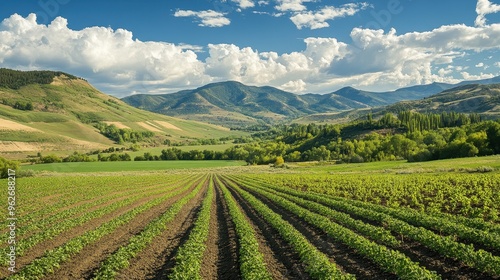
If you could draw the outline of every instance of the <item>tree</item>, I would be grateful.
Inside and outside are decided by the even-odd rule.
[[[8,169],[15,170],[19,169],[19,163],[14,161],[8,160],[4,158],[0,157],[0,178],[8,178]]]
[[[283,165],[284,165],[285,162],[282,156],[277,156],[275,161],[274,166],[279,167]]]

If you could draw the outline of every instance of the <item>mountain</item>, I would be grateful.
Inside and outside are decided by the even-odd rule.
[[[92,123],[99,122],[113,124],[119,128],[129,128],[135,131],[151,131],[156,135],[149,141],[160,142],[168,139],[174,142],[184,141],[189,138],[217,138],[242,133],[231,131],[227,128],[204,123],[175,118],[138,109],[129,105],[114,97],[104,94],[93,87],[86,81],[66,73],[47,71],[33,71],[25,72],[6,69],[0,69],[0,154],[11,152],[31,152],[53,150],[86,150],[106,148],[115,143],[104,136],[94,127]]]
[[[404,110],[410,110],[423,113],[457,112],[462,113],[478,113],[484,118],[490,119],[493,118],[500,118],[500,83],[494,84],[470,84],[464,83],[464,84],[418,100],[402,101],[382,107],[357,109],[334,113],[323,113],[310,115],[299,118],[293,121],[299,123],[323,122],[334,123],[345,122],[362,117],[371,112],[375,118],[379,117],[389,112],[394,113]]]
[[[388,92],[374,92],[359,90],[352,87],[346,87],[331,93],[321,95],[312,93],[299,95],[284,91],[268,86],[261,87],[249,86],[233,81],[209,84],[193,90],[184,90],[176,93],[157,95],[139,94],[126,97],[121,100],[135,107],[163,114],[191,120],[203,121],[233,127],[239,127],[263,123],[274,123],[298,118],[313,114],[336,113],[357,109],[364,109],[384,106],[405,100],[418,100],[457,86],[452,84],[438,83],[408,87]],[[461,82],[458,86],[470,84],[488,84],[500,81],[500,77],[486,80]]]
[[[193,90],[186,90],[171,94],[157,95],[134,95],[121,99],[126,103],[139,108],[164,114],[195,120],[201,120],[214,123],[221,123],[231,126],[239,126],[249,124],[256,124],[263,121],[275,121],[317,112],[309,108],[309,104],[297,95],[271,87],[259,87],[247,86],[237,82],[222,82],[210,84]]]
[[[449,89],[442,92],[420,100],[401,102],[385,107],[383,111],[391,112],[395,112],[406,109],[413,110],[419,112],[430,112],[434,113],[445,112],[474,113],[478,113],[486,117],[500,117],[500,84],[466,84]]]

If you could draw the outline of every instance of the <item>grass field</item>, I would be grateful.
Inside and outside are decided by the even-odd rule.
[[[473,169],[483,167],[490,167],[498,171],[500,170],[500,155],[464,158],[439,160],[424,162],[391,161],[363,163],[336,164],[333,162],[314,162],[292,163],[288,164],[294,169],[306,172],[312,172],[317,173],[325,172],[360,173],[426,173],[441,172],[468,171],[465,169]]]
[[[47,171],[68,173],[73,172],[110,172],[133,171],[151,171],[177,169],[186,169],[209,168],[236,166],[242,166],[246,163],[242,161],[184,161],[180,160],[178,161],[142,161],[136,162],[132,161],[118,162],[95,162],[73,163],[58,163],[48,164],[26,165],[22,166],[22,169],[26,170],[41,171]]]

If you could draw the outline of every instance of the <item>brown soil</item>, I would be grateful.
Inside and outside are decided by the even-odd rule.
[[[213,199],[210,210],[209,233],[207,237],[206,247],[203,258],[202,263],[202,274],[203,278],[209,280],[213,279],[216,280],[218,275],[217,274],[217,268],[219,252],[219,248],[218,244],[220,240],[219,240],[218,236],[219,230],[219,223],[218,219],[221,206],[221,199],[217,191]]]
[[[130,261],[130,266],[122,271],[117,275],[116,279],[166,279],[170,271],[175,264],[175,256],[180,246],[186,242],[193,226],[200,208],[206,189],[206,184],[203,190],[201,191],[183,207],[179,213],[169,224],[166,229],[161,235],[156,237],[150,245],[146,248],[135,258]]]
[[[204,255],[204,263],[210,263],[211,270],[209,276],[207,273],[207,279],[236,280],[241,279],[238,260],[239,245],[237,241],[237,237],[234,224],[230,216],[228,207],[225,201],[221,190],[216,186],[216,203],[217,207],[216,216],[216,221],[211,220],[211,227],[209,234],[209,241],[207,250]],[[212,227],[213,222],[216,222],[217,227]],[[202,275],[205,276],[204,273],[202,270]]]
[[[86,247],[67,262],[63,263],[53,274],[48,276],[47,279],[88,279],[90,275],[107,256],[123,245],[134,235],[140,232],[149,222],[162,213],[172,204],[186,194],[184,193],[168,199],[165,202],[150,209],[136,217],[127,224],[120,227],[110,234],[105,236],[96,242]],[[101,218],[94,220],[74,229],[36,247],[37,250],[30,250],[29,259],[43,255],[43,250],[53,248],[61,245],[71,239],[80,235],[84,232],[95,229],[99,226],[129,211],[129,210],[144,204],[158,197],[162,197],[162,193],[144,198],[120,209]],[[37,252],[36,256],[33,252]]]

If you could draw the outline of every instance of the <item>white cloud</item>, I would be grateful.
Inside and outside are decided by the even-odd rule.
[[[497,62],[493,65],[500,68],[500,62]]]
[[[244,9],[247,8],[254,7],[255,5],[253,1],[249,0],[232,0],[232,2],[234,2],[238,4],[240,8]]]
[[[476,7],[476,12],[478,16],[477,17],[475,21],[476,26],[483,26],[486,24],[486,20],[485,16],[488,14],[500,12],[500,5],[492,3],[491,1],[487,0],[478,0]]]
[[[224,13],[218,12],[211,10],[202,11],[182,10],[177,10],[174,14],[175,17],[194,17],[200,20],[199,26],[212,27],[220,27],[225,26],[230,24],[230,19],[226,18]]]
[[[448,69],[440,68],[438,71],[439,76],[441,77],[445,77],[452,73],[454,71],[450,69]]]
[[[292,92],[304,92],[306,89],[307,84],[301,79],[298,80],[290,81],[280,86],[281,89]]]
[[[485,72],[477,76],[466,72],[467,66],[452,66],[456,59],[463,58],[464,53],[500,49],[500,23],[479,27],[471,27],[463,25],[444,26],[428,32],[415,32],[398,35],[395,30],[385,33],[381,30],[354,28],[350,34],[352,43],[346,43],[333,38],[304,38],[305,49],[289,53],[261,52],[251,48],[242,48],[233,44],[210,44],[204,48],[187,44],[174,44],[162,42],[143,42],[133,38],[133,34],[127,30],[96,27],[75,30],[68,28],[66,19],[59,17],[48,25],[37,24],[36,15],[32,14],[25,18],[15,14],[3,21],[0,26],[0,66],[18,69],[47,69],[64,71],[87,79],[98,88],[107,93],[123,96],[133,93],[162,93],[197,87],[210,82],[234,80],[253,85],[269,85],[296,92],[330,92],[342,86],[352,86],[368,90],[389,90],[408,85],[435,82],[458,82],[450,71],[461,73],[464,78],[473,79],[493,76]],[[196,54],[207,50],[206,60],[200,60]],[[494,65],[500,67],[498,62]]]
[[[366,9],[369,5],[366,3],[349,3],[351,4],[346,4],[339,7],[327,6],[318,11],[313,12],[311,11],[297,13],[290,18],[295,25],[296,25],[298,29],[302,29],[303,27],[307,27],[311,29],[317,29],[326,27],[330,27],[327,21],[335,19],[340,17],[351,16],[363,9]]]
[[[484,63],[481,62],[481,63],[476,64],[475,67],[479,68],[484,67]]]
[[[275,6],[275,9],[282,12],[286,12],[290,11],[295,12],[303,11],[307,9],[305,5],[302,3],[311,2],[315,2],[315,0],[277,0],[278,4],[278,5]]]
[[[120,95],[126,95],[133,91],[146,92],[154,89],[160,84],[176,87],[184,87],[194,84],[198,85],[210,80],[204,73],[204,64],[197,59],[196,53],[185,46],[178,46],[173,44],[160,42],[145,42],[134,40],[131,32],[121,29],[114,30],[102,27],[91,27],[80,30],[73,30],[68,28],[66,19],[57,17],[49,26],[36,24],[36,14],[30,14],[26,19],[16,14],[2,21],[0,28],[0,64],[4,67],[19,69],[48,69],[65,71],[85,78],[92,82],[95,86],[109,93]]]
[[[467,72],[461,72],[463,79],[468,80],[474,80],[489,79],[495,77],[493,74],[486,73],[486,74],[481,72],[479,75],[473,75]]]

